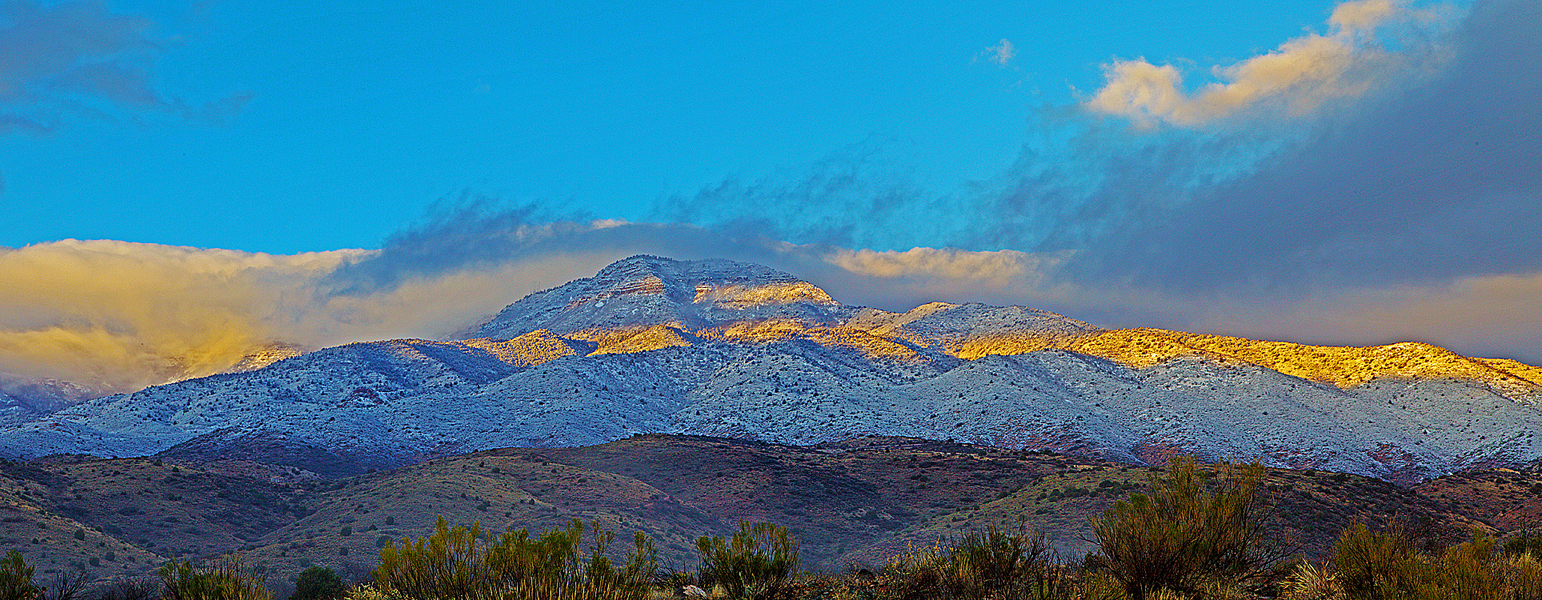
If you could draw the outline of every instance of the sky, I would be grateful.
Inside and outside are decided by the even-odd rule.
[[[933,300],[1033,305],[1109,327],[1147,326],[1315,343],[1366,345],[1417,339],[1472,355],[1542,361],[1542,137],[1542,7],[1532,0],[1101,3],[1097,2],[788,2],[757,6],[710,3],[455,3],[17,2],[0,4],[0,357],[0,372],[70,379],[117,391],[220,368],[254,345],[280,341],[314,347],[367,339],[445,336],[532,292],[591,274],[611,261],[637,253],[759,261],[811,280],[843,302],[900,310]]]

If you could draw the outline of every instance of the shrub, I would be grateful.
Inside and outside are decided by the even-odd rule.
[[[1331,556],[1339,584],[1349,598],[1372,600],[1402,598],[1411,595],[1422,575],[1423,567],[1412,542],[1400,527],[1395,526],[1384,532],[1373,532],[1363,523],[1344,529],[1334,547]]]
[[[621,600],[641,600],[657,566],[656,552],[651,541],[639,531],[634,537],[635,547],[624,566],[616,568],[606,553],[614,535],[593,524],[593,548],[587,561],[580,560],[579,546],[585,529],[581,521],[573,519],[567,529],[555,529],[533,540],[525,529],[507,532],[496,538],[482,538],[480,523],[450,528],[441,515],[431,537],[385,544],[380,553],[380,562],[373,574],[373,586],[361,593],[424,599],[451,598],[517,598],[525,600],[552,598],[607,598]]]
[[[62,570],[57,572],[45,593],[37,597],[41,600],[73,600],[84,591],[90,578],[84,571],[76,571]]]
[[[734,600],[760,600],[776,597],[786,586],[791,575],[797,571],[799,561],[797,540],[787,528],[770,523],[752,523],[740,521],[740,529],[727,540],[719,536],[698,538],[697,547],[702,559],[701,577],[705,585],[722,585]]]
[[[1046,546],[1043,533],[1031,534],[1020,526],[1017,532],[1009,533],[992,526],[983,531],[975,530],[968,533],[950,548],[945,550],[939,545],[917,551],[913,550],[891,560],[884,573],[884,582],[893,595],[903,600],[919,600],[935,598],[983,599],[988,598],[1026,598],[1045,599],[1074,597],[1072,581],[1066,569],[1056,564]]]
[[[1147,595],[1164,589],[1199,597],[1218,584],[1254,585],[1267,582],[1276,563],[1288,553],[1284,544],[1264,530],[1257,500],[1258,488],[1263,476],[1263,467],[1257,463],[1246,465],[1224,463],[1217,465],[1218,476],[1211,478],[1201,471],[1193,457],[1176,458],[1165,476],[1152,475],[1149,494],[1138,493],[1116,503],[1092,522],[1094,540],[1102,554],[1101,565],[1133,600],[1143,600]]]
[[[1496,542],[1481,531],[1475,532],[1471,541],[1449,547],[1437,555],[1421,555],[1416,549],[1417,544],[1402,528],[1395,525],[1378,534],[1361,524],[1345,529],[1333,550],[1332,561],[1338,571],[1335,575],[1345,598],[1353,600],[1443,600],[1453,598],[1476,600],[1529,599],[1542,598],[1542,565],[1532,553],[1512,555],[1495,552]],[[1291,598],[1310,598],[1304,595]]]
[[[1327,566],[1319,566],[1307,561],[1302,561],[1296,565],[1285,587],[1285,598],[1292,600],[1337,600],[1343,596],[1343,589],[1336,575]]]
[[[224,557],[197,568],[190,562],[168,562],[159,569],[158,573],[162,586],[162,597],[166,600],[271,600],[272,596],[265,587],[260,576],[237,557]]]
[[[345,586],[338,575],[330,568],[318,566],[312,566],[302,571],[297,579],[295,591],[289,596],[289,600],[330,600],[341,598],[346,590]]]
[[[1529,552],[1535,556],[1542,557],[1542,535],[1537,534],[1530,531],[1525,531],[1520,534],[1513,537],[1505,541],[1503,545],[1504,554],[1517,555]]]
[[[33,583],[34,568],[27,563],[19,551],[11,550],[4,559],[0,561],[0,599],[9,600],[29,600],[43,593],[45,589]]]
[[[151,600],[158,597],[158,582],[147,579],[126,579],[112,582],[106,588],[99,590],[98,600]]]

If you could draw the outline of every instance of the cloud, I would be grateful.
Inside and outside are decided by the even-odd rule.
[[[852,250],[842,249],[832,253],[825,258],[832,263],[854,273],[879,277],[935,276],[958,280],[1003,281],[1023,278],[1030,269],[1031,256],[1020,251],[1006,250],[991,252],[971,252],[954,249],[938,249],[918,247],[901,252],[897,251]]]
[[[1405,79],[1415,67],[1429,68],[1440,60],[1440,53],[1408,51],[1392,52],[1377,43],[1376,30],[1395,24],[1432,27],[1438,24],[1430,11],[1415,11],[1389,0],[1356,0],[1337,5],[1329,20],[1330,32],[1326,35],[1312,33],[1289,40],[1273,51],[1227,66],[1215,66],[1211,72],[1219,81],[1205,85],[1192,94],[1184,91],[1182,74],[1174,65],[1154,65],[1141,58],[1113,62],[1103,68],[1107,83],[1083,104],[1090,111],[1126,118],[1148,128],[1160,122],[1187,127],[1201,126],[1243,115],[1256,117],[1274,115],[1297,117],[1314,113],[1329,104],[1366,95],[1380,83]]]
[[[911,169],[899,165],[883,151],[884,140],[873,139],[835,151],[801,172],[780,172],[750,182],[733,176],[689,194],[675,194],[658,200],[647,216],[649,221],[693,224],[715,230],[746,232],[798,244],[823,244],[853,248],[899,249],[930,245],[955,245],[952,240],[967,238],[975,225],[965,217],[973,207],[958,204],[965,198],[936,195],[913,181]]]
[[[57,377],[110,390],[128,389],[225,368],[256,346],[275,341],[275,335],[295,321],[290,305],[305,302],[305,281],[359,255],[356,250],[284,256],[118,242],[66,240],[5,251],[0,257],[0,371],[37,377]]]
[[[1542,237],[1521,233],[1542,229],[1542,104],[1524,101],[1542,91],[1542,19],[1542,7],[1522,1],[1478,2],[1467,20],[1449,39],[1451,60],[1421,85],[1363,106],[1255,162],[1252,171],[1200,189],[1159,189],[1168,208],[1111,226],[1073,263],[1078,276],[1124,278],[1161,287],[1295,294],[1321,286],[1381,288],[1399,284],[1442,285],[1463,277],[1524,273],[1542,269]],[[1147,161],[1152,168],[1177,167],[1193,153],[1185,151]],[[1133,185],[1100,191],[1115,196],[1132,192]]]
[[[154,35],[155,23],[142,16],[110,14],[102,2],[75,0],[46,6],[29,0],[11,0],[0,6],[0,133],[23,132],[43,135],[56,129],[69,117],[139,121],[166,115],[179,119],[217,123],[235,113],[250,98],[250,94],[237,94],[197,106],[155,91],[155,62],[173,43]]]
[[[984,60],[988,62],[994,63],[1003,68],[1007,68],[1016,56],[1016,51],[1014,45],[1008,40],[1003,38],[995,45],[987,48],[976,55],[972,61]]]

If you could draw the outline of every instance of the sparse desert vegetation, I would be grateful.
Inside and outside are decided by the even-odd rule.
[[[1272,492],[1269,471],[1257,465],[1203,465],[1184,457],[1165,470],[1125,469],[1121,483],[1090,487],[1062,486],[1059,502],[1117,495],[1086,520],[1093,551],[1082,555],[1058,553],[1034,525],[1029,503],[1003,522],[964,526],[961,533],[910,546],[872,567],[858,563],[800,571],[800,536],[791,528],[769,522],[741,521],[735,531],[697,537],[692,564],[661,567],[654,537],[637,530],[628,548],[615,548],[614,526],[575,519],[535,535],[522,528],[485,529],[480,520],[454,525],[441,514],[425,536],[383,534],[374,551],[348,560],[369,560],[370,573],[348,585],[331,568],[312,564],[290,573],[293,593],[273,593],[271,566],[257,567],[249,549],[193,560],[162,561],[153,578],[122,576],[90,586],[67,571],[39,574],[22,552],[12,551],[0,565],[0,599],[203,599],[429,599],[472,598],[533,600],[582,599],[627,600],[690,596],[739,600],[986,600],[990,599],[1223,600],[1282,598],[1294,600],[1371,600],[1460,598],[1504,600],[1542,598],[1542,538],[1528,530],[1497,539],[1482,527],[1472,527],[1466,540],[1454,544],[1448,527],[1396,519],[1374,523],[1355,521],[1341,528],[1325,551],[1312,556],[1291,538],[1300,531],[1277,528],[1284,495]],[[991,502],[1013,498],[1050,501],[1048,494],[1020,487]],[[355,524],[334,530],[339,537],[370,537],[374,530]],[[1308,481],[1321,475],[1326,489],[1351,482],[1345,476],[1311,473]],[[1138,487],[1127,480],[1136,473],[1145,479]],[[484,467],[490,464],[485,456],[471,458]],[[395,530],[398,516],[382,519]]]

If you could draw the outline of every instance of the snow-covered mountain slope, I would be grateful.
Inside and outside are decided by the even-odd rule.
[[[67,451],[117,457],[161,453],[185,456],[243,456],[339,474],[494,447],[587,445],[647,432],[691,433],[809,444],[873,434],[957,440],[1014,448],[1053,449],[1134,462],[1158,462],[1178,453],[1361,473],[1409,482],[1472,466],[1521,465],[1542,459],[1539,369],[1512,361],[1469,359],[1423,343],[1365,348],[1326,348],[1147,329],[1109,330],[1033,308],[933,303],[902,313],[841,305],[810,283],[768,268],[729,261],[678,261],[641,255],[613,264],[595,276],[525,297],[458,341],[400,340],[354,344],[295,355],[254,370],[188,380],[88,402],[0,430],[0,453],[25,458]]]

